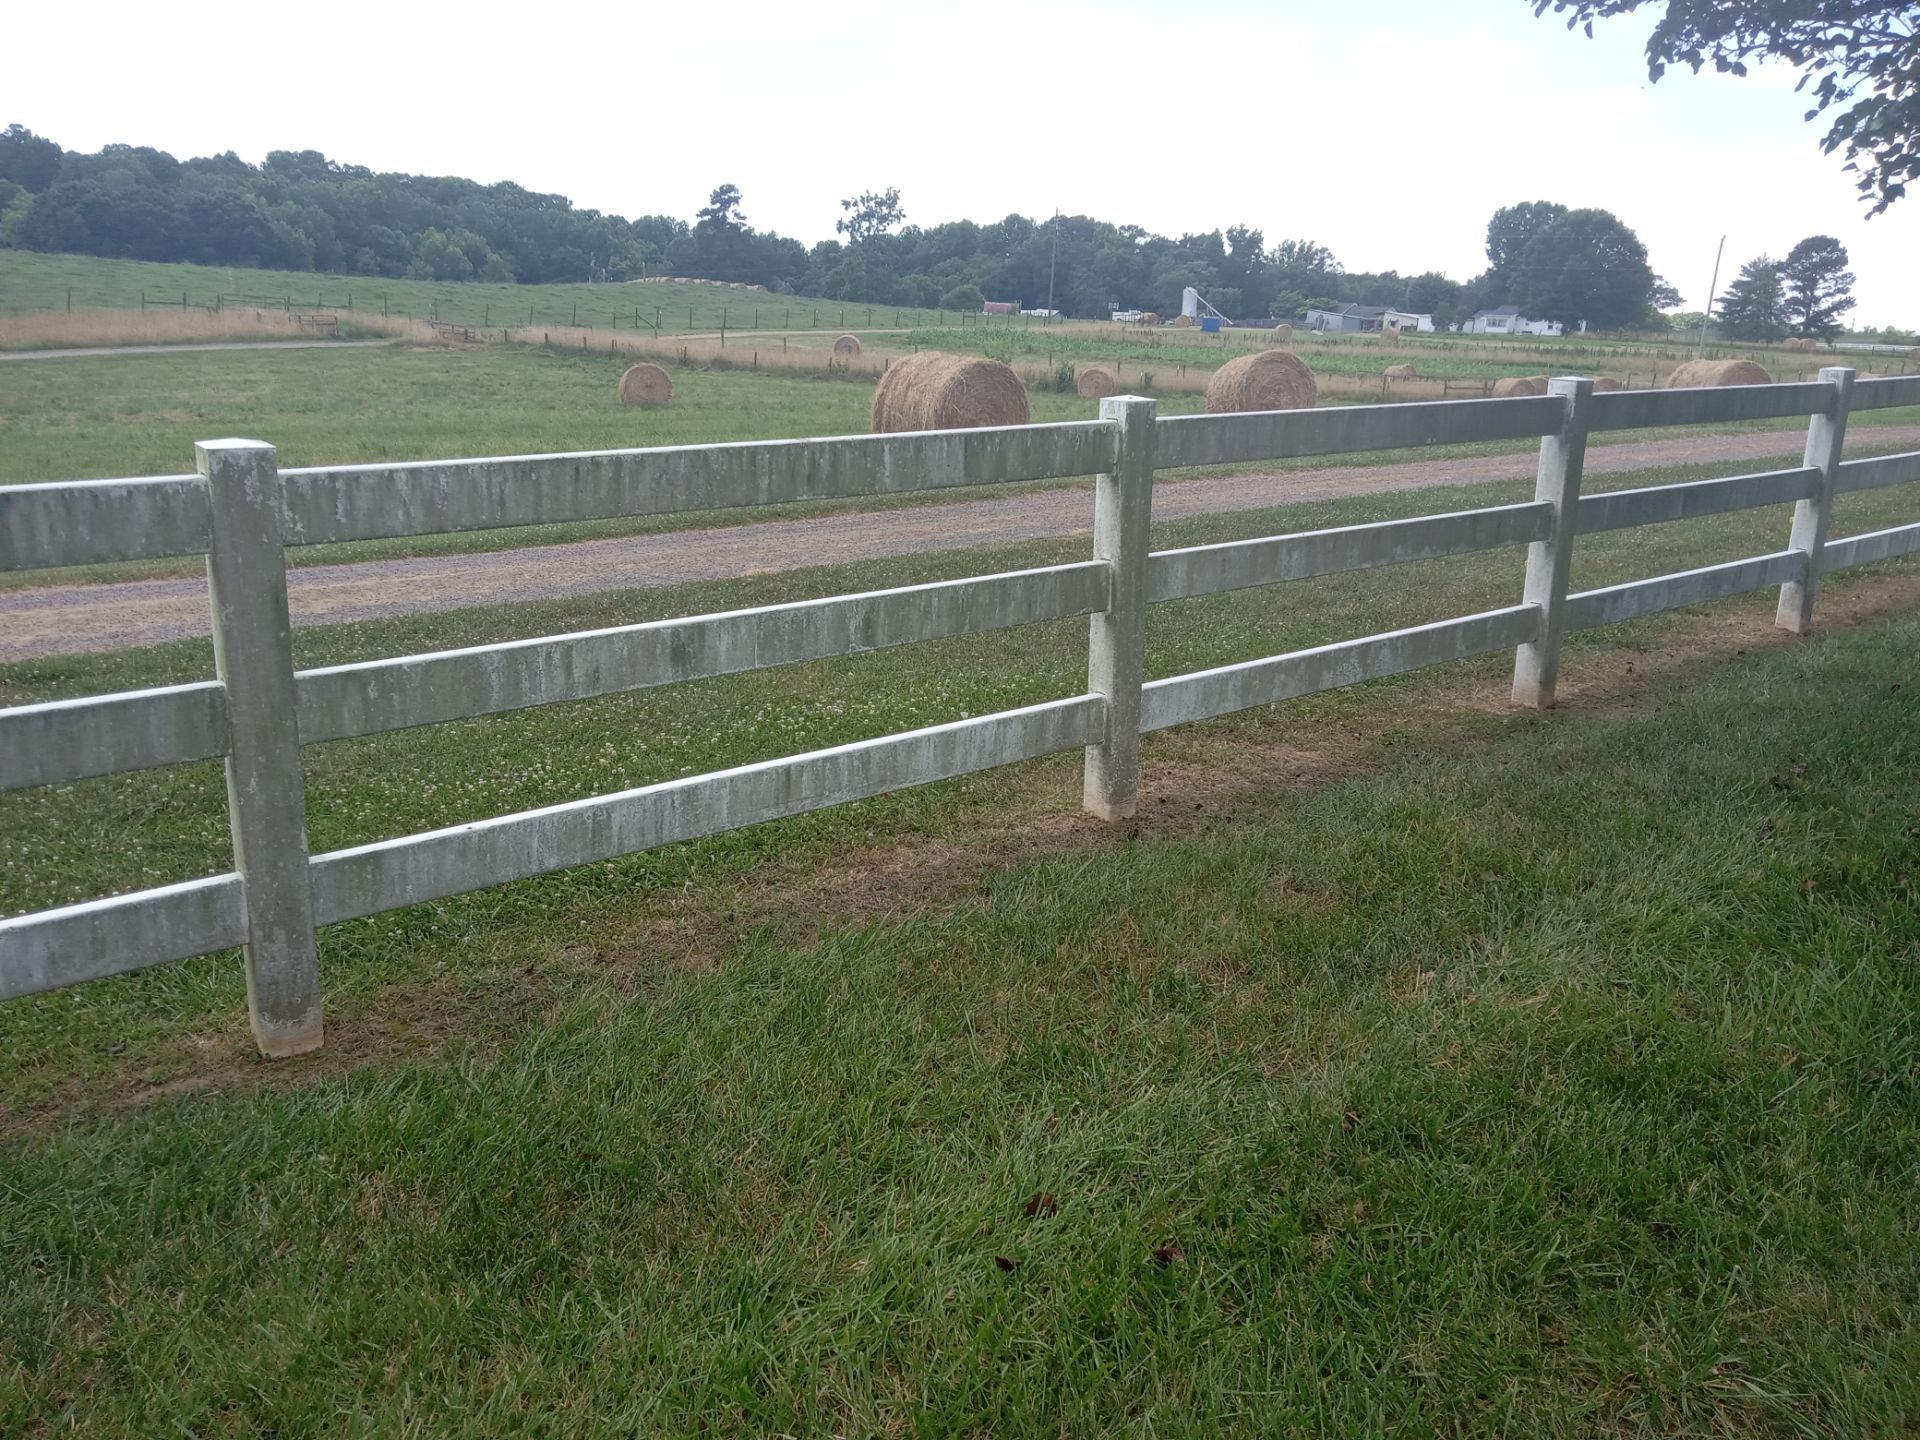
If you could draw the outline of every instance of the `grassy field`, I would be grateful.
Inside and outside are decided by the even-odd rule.
[[[0,1432],[24,1435],[1409,1435],[1902,1436],[1920,1417],[1915,1198],[1920,729],[1912,723],[1913,583],[1858,576],[1834,600],[1864,623],[1797,645],[1715,610],[1579,644],[1571,709],[1537,718],[1486,704],[1498,665],[1374,686],[1154,740],[1146,816],[1123,834],[1073,822],[1070,761],[957,783],[334,932],[325,944],[335,1048],[273,1068],[245,1059],[230,958],[110,982],[0,1011],[13,1111],[0,1213]],[[412,808],[494,810],[560,784],[607,787],[741,741],[781,746],[1069,682],[1078,638],[1022,642],[990,680],[973,652],[874,657],[737,709],[717,703],[684,732],[624,702],[514,742],[475,726],[438,745],[459,796],[437,796],[434,751],[319,758],[311,800],[319,844]],[[1220,656],[1398,609],[1512,588],[1511,571],[1413,576],[1312,603],[1198,602],[1155,630],[1158,665],[1189,648]],[[150,777],[105,806],[73,789],[57,813],[196,848],[179,789]],[[99,663],[156,675],[190,667],[183,651]],[[8,885],[50,857],[23,857],[9,824]],[[887,695],[884,713],[828,716],[857,697]]]
[[[535,286],[340,276],[124,260],[0,249],[0,313],[55,309],[76,308],[128,308],[142,305],[211,307],[221,295],[223,307],[267,305],[294,311],[352,307],[354,313],[400,316],[480,327],[532,324],[654,327],[656,320],[662,332],[706,331],[719,328],[846,329],[936,323],[938,312],[775,295],[746,286],[699,283],[619,283]]]

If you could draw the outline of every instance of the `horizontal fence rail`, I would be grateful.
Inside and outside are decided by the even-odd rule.
[[[304,545],[610,518],[722,509],[1086,476],[1110,469],[1115,455],[1112,427],[1095,421],[1032,426],[711,445],[478,460],[296,469],[284,472],[287,540]]]
[[[1160,552],[1150,555],[1149,594],[1153,601],[1173,600],[1298,579],[1487,550],[1543,539],[1551,519],[1550,506],[1522,504]]]
[[[295,1053],[320,1039],[314,928],[1055,753],[1084,748],[1087,808],[1110,820],[1133,813],[1138,781],[1137,735],[1485,653],[1514,650],[1516,703],[1551,705],[1563,635],[1760,589],[1780,587],[1780,625],[1803,630],[1821,575],[1920,552],[1920,523],[1829,539],[1834,496],[1920,482],[1920,452],[1843,461],[1848,412],[1920,403],[1920,376],[1861,381],[1836,366],[1814,383],[1596,394],[1587,380],[1556,379],[1545,396],[1157,418],[1150,399],[1104,400],[1099,421],[988,429],[277,471],[270,445],[206,441],[198,475],[0,487],[0,569],[24,570],[206,553],[213,578],[219,679],[0,709],[0,791],[224,757],[237,827],[232,873],[0,920],[0,1000],[244,946],[257,1036],[269,1054]],[[294,672],[285,603],[284,546],[830,499],[1096,475],[1093,557],[1087,561]],[[1083,616],[1090,626],[1088,694],[312,856],[303,848],[300,746]],[[1146,540],[1155,470],[1514,438],[1540,441],[1536,498],[1528,502],[1153,552]],[[1527,547],[1521,602],[1503,608],[1154,680],[1143,677],[1146,605],[1507,547]],[[1788,418],[1808,419],[1804,463],[1788,469],[1581,495],[1586,439],[1594,431]],[[1579,535],[1790,504],[1795,516],[1783,550],[1581,592],[1566,584]]]
[[[1568,595],[1566,629],[1575,631],[1624,622],[1657,612],[1690,606],[1754,590],[1778,586],[1805,574],[1807,556],[1796,549],[1690,570]]]
[[[1106,609],[1110,576],[1107,566],[1086,562],[1054,567],[456,650],[336,666],[297,674],[300,739],[312,743],[604,695],[1090,614]]]
[[[1586,534],[1692,518],[1807,499],[1816,493],[1821,473],[1816,467],[1802,468],[1581,496],[1575,517],[1579,533]]]

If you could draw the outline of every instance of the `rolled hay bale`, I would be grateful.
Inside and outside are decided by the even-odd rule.
[[[1293,327],[1289,324],[1283,323],[1272,328],[1271,339],[1276,343],[1288,341],[1293,337]]]
[[[1284,350],[1271,349],[1235,358],[1216,370],[1208,381],[1205,392],[1207,413],[1222,413],[1312,408],[1317,402],[1317,387],[1311,370],[1293,354]]]
[[[1397,342],[1401,336],[1401,332],[1399,326],[1383,325],[1378,333],[1378,338],[1385,342]]]
[[[858,337],[852,334],[842,334],[834,340],[832,349],[835,356],[846,357],[858,357],[862,352],[862,344]]]
[[[1497,398],[1504,398],[1540,395],[1546,394],[1545,377],[1504,377],[1495,381],[1492,390],[1492,397]]]
[[[1188,315],[1183,314],[1176,317],[1172,323],[1177,327],[1191,327],[1194,323],[1193,317]]]
[[[1690,388],[1766,384],[1772,383],[1772,377],[1763,367],[1751,361],[1736,359],[1732,360],[1697,360],[1685,362],[1673,371],[1667,382],[1668,388]]]
[[[1118,383],[1114,374],[1102,367],[1090,366],[1081,370],[1076,377],[1076,393],[1083,398],[1104,398],[1118,394]]]
[[[1812,352],[1818,350],[1818,342],[1810,337],[1796,337],[1786,342],[1788,348],[1800,352]]]
[[[1620,391],[1625,388],[1621,381],[1607,377],[1595,377],[1593,381],[1593,393],[1607,393]]]
[[[883,433],[1027,424],[1029,420],[1027,392],[1012,368],[995,360],[925,351],[892,363],[876,388],[871,415],[871,431]]]
[[[1148,326],[1157,326],[1162,323],[1160,315],[1156,312],[1145,312],[1142,317],[1142,324]]]
[[[1418,378],[1416,368],[1411,364],[1402,363],[1387,366],[1383,372],[1386,379],[1393,380],[1410,380]]]
[[[621,403],[628,406],[654,407],[670,403],[673,393],[672,381],[667,371],[657,364],[642,362],[629,367],[622,375],[618,392]]]

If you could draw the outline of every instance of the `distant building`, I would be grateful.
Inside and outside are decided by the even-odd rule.
[[[1558,336],[1563,333],[1563,326],[1557,322],[1530,319],[1522,315],[1516,305],[1507,305],[1479,311],[1460,327],[1463,333],[1509,335]]]
[[[1434,326],[1431,314],[1399,310],[1392,307],[1346,304],[1332,309],[1310,309],[1306,312],[1305,327],[1313,330],[1333,332],[1355,332],[1378,331],[1388,326],[1402,330],[1432,331]]]
[[[1333,309],[1308,308],[1304,325],[1309,329],[1327,332],[1380,330],[1389,307],[1346,304]]]

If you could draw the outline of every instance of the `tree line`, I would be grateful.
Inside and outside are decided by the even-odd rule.
[[[1488,307],[1514,303],[1530,316],[1599,330],[1658,325],[1682,299],[1654,273],[1632,228],[1608,212],[1536,200],[1502,208],[1488,223],[1485,272],[1464,282],[1442,274],[1348,271],[1327,247],[1306,237],[1272,240],[1251,225],[1169,236],[1082,215],[910,225],[897,187],[845,198],[834,238],[811,245],[751,225],[739,187],[722,183],[690,221],[658,214],[625,219],[512,184],[372,171],[308,151],[273,151],[257,166],[229,153],[183,161],[151,147],[112,145],[82,154],[15,124],[0,133],[0,245],[34,250],[339,274],[501,282],[616,281],[662,274],[759,284],[771,291],[882,305],[976,311],[988,299],[1097,319],[1117,308],[1175,313],[1189,285],[1230,317],[1298,319],[1309,309],[1356,303],[1431,314],[1442,329]]]

